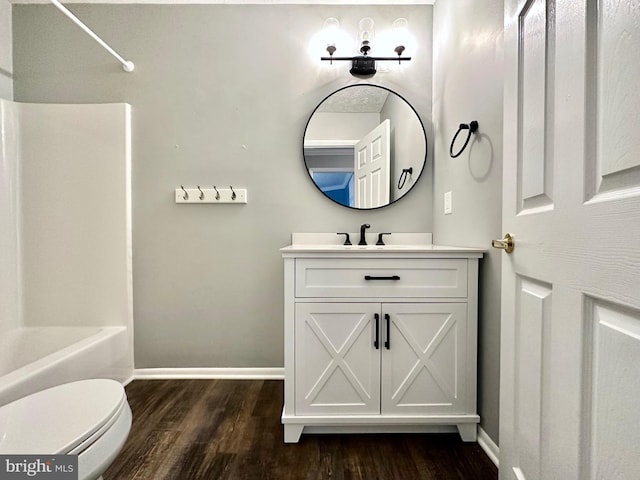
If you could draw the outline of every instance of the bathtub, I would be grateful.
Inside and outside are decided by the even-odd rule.
[[[132,377],[132,350],[129,335],[126,327],[31,327],[19,328],[3,333],[0,337],[0,406],[40,390],[71,381],[92,378],[111,378],[126,384]]]

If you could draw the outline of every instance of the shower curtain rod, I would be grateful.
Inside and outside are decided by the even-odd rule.
[[[132,72],[135,67],[133,62],[126,60],[122,57],[96,34],[90,29],[69,10],[57,0],[50,0],[53,5],[55,6],[64,14],[81,28],[90,36],[95,40],[119,61],[123,65],[123,69],[127,72]]]

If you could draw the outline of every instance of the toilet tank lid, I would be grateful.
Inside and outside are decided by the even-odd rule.
[[[126,400],[126,394],[121,384],[116,381],[108,379],[90,379],[60,385],[32,394],[0,407],[0,454],[66,454],[111,421]]]

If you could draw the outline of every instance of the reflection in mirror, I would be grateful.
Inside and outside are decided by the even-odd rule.
[[[313,112],[306,126],[303,142],[304,158],[309,175],[317,187],[329,198],[342,205],[358,209],[370,209],[385,206],[404,196],[415,184],[423,171],[426,161],[427,144],[424,127],[415,110],[404,98],[384,87],[365,84],[357,84],[342,88],[325,98]]]

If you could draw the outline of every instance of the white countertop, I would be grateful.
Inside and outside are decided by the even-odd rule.
[[[292,244],[280,249],[283,254],[306,253],[347,253],[359,255],[364,254],[399,253],[444,254],[454,254],[468,256],[481,257],[486,249],[475,247],[468,247],[437,245],[431,244],[432,234],[428,233],[394,233],[384,236],[385,245],[381,246],[375,245],[378,236],[377,232],[367,232],[366,237],[368,245],[364,246],[358,245],[359,233],[350,233],[352,245],[343,245],[345,236],[334,233],[292,233]]]

